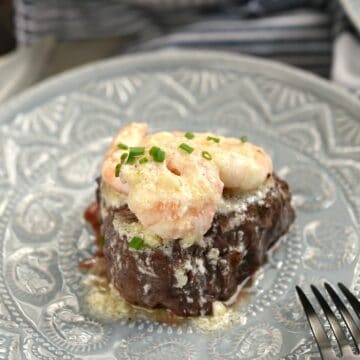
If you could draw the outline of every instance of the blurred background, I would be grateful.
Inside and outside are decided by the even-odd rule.
[[[360,51],[359,38],[360,18],[360,0],[106,0],[0,0],[0,102],[10,98],[33,84],[70,68],[97,60],[136,52],[155,51],[167,48],[190,48],[214,50],[253,55],[293,65],[334,81],[355,93],[360,90]]]

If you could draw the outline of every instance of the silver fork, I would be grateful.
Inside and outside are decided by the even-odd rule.
[[[313,334],[319,348],[322,358],[327,360],[338,359],[335,352],[330,343],[330,341],[313,307],[305,294],[301,288],[296,285],[296,290],[302,304]],[[344,331],[334,313],[325,299],[318,289],[312,284],[311,289],[324,312],[338,343],[341,354],[341,359],[345,360],[360,359],[360,354],[354,354]],[[360,330],[350,313],[337,293],[331,285],[324,283],[325,287],[341,316],[353,339],[357,352],[359,352],[360,344]],[[357,316],[360,320],[360,302],[343,283],[338,283],[339,288],[348,300]]]

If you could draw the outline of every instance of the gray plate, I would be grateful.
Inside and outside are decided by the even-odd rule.
[[[358,264],[360,203],[360,104],[342,91],[315,77],[282,65],[250,58],[210,52],[170,51],[111,60],[73,71],[42,84],[3,106],[0,115],[0,237],[1,241],[0,308],[0,355],[5,358],[48,359],[59,358],[114,359],[234,359],[278,359],[288,354],[290,359],[304,359],[316,352],[306,321],[294,293],[294,284],[320,283],[324,278],[332,282],[343,281],[359,293],[360,277]],[[92,250],[93,236],[82,220],[82,212],[92,198],[102,156],[111,136],[127,121],[149,121],[153,130],[168,129],[211,130],[220,134],[239,136],[245,134],[253,141],[263,145],[272,154],[276,170],[290,182],[297,211],[296,224],[253,288],[250,304],[245,304],[240,317],[245,324],[237,323],[225,331],[204,334],[191,327],[174,327],[146,321],[126,321],[107,323],[93,318],[80,307],[83,291],[78,264],[79,259],[89,256]]]

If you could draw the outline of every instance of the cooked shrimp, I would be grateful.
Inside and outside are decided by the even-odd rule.
[[[240,144],[240,148],[237,147],[219,155],[220,156],[215,155],[214,160],[219,163],[220,177],[227,188],[237,188],[242,191],[250,191],[255,189],[265,182],[266,178],[272,173],[272,161],[269,155],[261,148],[250,143]]]
[[[206,160],[199,157],[190,158],[181,154],[176,150],[167,155],[166,161],[161,164],[150,162],[140,167],[127,167],[123,172],[123,177],[129,185],[128,206],[136,215],[141,223],[147,228],[153,231],[165,240],[189,237],[201,237],[210,227],[222,195],[223,185],[219,177],[218,169]]]
[[[255,189],[263,183],[272,171],[272,164],[271,159],[264,150],[248,142],[244,143],[239,139],[222,137],[207,133],[197,134],[191,139],[186,138],[182,132],[162,132],[147,136],[147,125],[134,123],[129,125],[119,132],[113,141],[106,155],[102,171],[103,180],[115,190],[127,195],[127,203],[130,209],[137,217],[143,226],[151,230],[165,240],[189,237],[200,237],[210,228],[213,218],[221,199],[223,187],[235,189],[241,191],[250,191]],[[145,163],[123,164],[119,177],[115,177],[115,168],[122,154],[127,151],[118,148],[118,143],[123,143],[129,146],[140,146],[145,148],[145,152],[150,159],[149,152],[152,146],[162,147],[166,154],[165,162],[149,161]],[[178,148],[184,141],[192,149],[190,153]],[[207,158],[203,157],[204,151],[209,152]],[[209,136],[217,141],[209,140]]]
[[[115,167],[119,162],[122,154],[127,151],[118,148],[118,144],[122,143],[128,146],[137,146],[147,134],[148,128],[147,124],[143,123],[132,123],[120,130],[117,134],[113,139],[111,145],[106,153],[102,168],[102,179],[116,190],[123,193],[128,193],[129,189],[127,184],[121,181],[120,177],[115,177]]]
[[[202,149],[208,151],[219,168],[220,178],[223,182],[225,188],[234,188],[244,192],[254,190],[264,183],[268,175],[272,173],[272,161],[269,155],[263,149],[248,142],[243,142],[235,138],[227,138],[208,133],[196,135],[194,139],[196,144]],[[210,137],[218,139],[218,143],[207,139]]]

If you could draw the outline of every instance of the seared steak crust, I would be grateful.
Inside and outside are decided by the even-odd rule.
[[[205,236],[203,242],[186,247],[182,246],[180,240],[174,240],[163,246],[134,250],[128,246],[129,239],[125,236],[120,236],[113,223],[114,217],[119,216],[126,222],[136,221],[136,217],[131,212],[126,205],[118,209],[107,207],[107,215],[102,219],[105,244],[104,252],[107,265],[108,275],[114,285],[129,303],[147,308],[166,308],[180,316],[198,316],[212,313],[212,302],[217,301],[226,301],[234,295],[239,285],[252,275],[266,262],[268,249],[276,243],[281,236],[287,232],[295,217],[291,204],[291,195],[286,182],[273,175],[274,183],[261,200],[248,202],[244,211],[233,211],[216,214],[211,227]],[[101,193],[97,199],[101,202]]]

